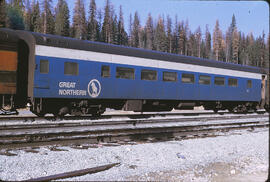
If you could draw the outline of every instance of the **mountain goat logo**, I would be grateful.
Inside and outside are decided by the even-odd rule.
[[[92,97],[94,98],[99,96],[99,95],[101,91],[101,86],[100,82],[96,79],[93,79],[89,82],[88,87],[88,94]]]

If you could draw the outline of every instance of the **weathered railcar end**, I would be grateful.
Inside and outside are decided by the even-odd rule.
[[[18,54],[18,43],[19,39],[17,35],[14,31],[7,29],[1,29],[0,34],[0,88],[0,98],[1,108],[5,109],[9,109],[14,108],[14,97],[17,92],[17,76]]]
[[[3,28],[1,28],[0,31],[0,92],[0,101],[2,110],[6,112],[9,110],[14,110],[17,108],[24,108],[26,105],[29,98],[33,97],[33,94],[31,94],[33,86],[33,72],[35,64],[34,63],[34,51],[35,41],[33,37],[29,32],[23,31],[19,31]]]

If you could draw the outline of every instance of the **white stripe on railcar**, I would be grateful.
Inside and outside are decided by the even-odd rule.
[[[249,78],[256,79],[261,79],[261,74],[227,69],[211,67],[205,66],[188,64],[182,63],[170,62],[158,60],[142,58],[127,56],[112,54],[95,52],[91,51],[79,50],[64,48],[53,47],[40,45],[36,45],[36,55],[43,56],[63,58],[81,60],[90,61],[103,62],[121,64],[131,65],[136,66],[140,66],[156,68],[169,69],[183,71],[199,72],[201,73],[216,74],[229,76]]]

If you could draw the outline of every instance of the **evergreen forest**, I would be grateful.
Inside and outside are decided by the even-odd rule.
[[[0,0],[0,28],[7,27],[7,28],[37,32],[48,34],[52,34],[86,40],[95,41],[140,48],[185,55],[216,60],[238,64],[255,66],[265,68],[269,68],[269,51],[270,37],[263,32],[259,37],[254,37],[252,33],[246,35],[237,28],[237,23],[235,15],[232,15],[231,23],[226,31],[220,29],[219,20],[216,20],[213,32],[209,31],[208,25],[205,25],[205,32],[202,32],[200,26],[194,31],[190,30],[188,20],[178,20],[177,15],[172,23],[172,17],[161,15],[155,20],[149,12],[147,22],[141,22],[139,13],[130,14],[128,22],[128,30],[125,29],[123,11],[122,7],[114,7],[110,0],[105,0],[105,6],[97,8],[95,0],[89,0],[89,7],[85,7],[84,0],[74,0],[75,5],[73,10],[69,10],[68,5],[66,0],[57,0],[57,4],[54,8],[51,0],[12,0]],[[70,17],[70,11],[73,11],[73,18]]]

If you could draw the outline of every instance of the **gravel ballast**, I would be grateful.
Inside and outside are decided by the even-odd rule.
[[[239,181],[243,180],[248,181],[265,181],[268,175],[269,149],[268,145],[269,141],[269,134],[268,129],[262,129],[252,132],[241,132],[241,134],[206,138],[190,139],[179,141],[173,141],[154,143],[143,143],[134,145],[106,146],[101,144],[93,146],[63,147],[54,147],[50,146],[31,149],[31,148],[20,150],[19,149],[7,151],[3,150],[0,151],[0,180],[24,180],[82,169],[120,162],[121,164],[106,171],[72,178],[64,179],[70,181],[124,181],[128,180],[143,181],[169,181]]]

